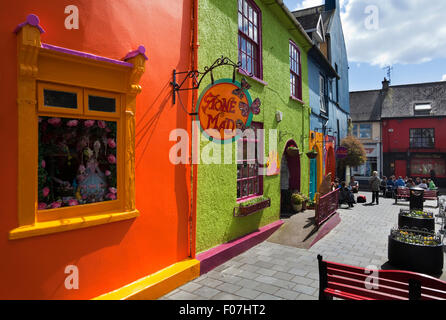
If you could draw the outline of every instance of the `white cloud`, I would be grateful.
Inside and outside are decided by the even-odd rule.
[[[442,80],[440,81],[446,81],[446,74],[445,74],[442,76]]]
[[[299,10],[304,8],[308,8],[318,6],[323,4],[326,2],[323,0],[304,0],[302,1],[298,1],[298,2],[294,8],[293,7],[292,11]]]
[[[437,58],[446,58],[446,24],[444,20],[444,13],[446,9],[446,1],[442,0],[421,1],[417,0],[389,0],[385,1],[367,0],[340,0],[342,8],[341,15],[349,60],[357,62],[366,62],[374,65],[385,66],[399,63],[404,64],[421,63],[430,61]],[[371,19],[374,13],[375,20]]]

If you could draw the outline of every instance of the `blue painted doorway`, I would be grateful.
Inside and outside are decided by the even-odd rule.
[[[317,159],[310,159],[310,177],[309,192],[309,196],[312,201],[317,191]]]

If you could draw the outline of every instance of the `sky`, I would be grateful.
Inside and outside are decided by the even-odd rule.
[[[388,75],[385,67],[392,66],[391,77],[391,85],[395,85],[426,82],[446,81],[446,15],[446,0],[338,0],[341,8],[341,16],[349,61],[349,75],[350,91],[380,89],[382,80]],[[283,0],[288,8],[292,11],[324,4],[324,0]]]

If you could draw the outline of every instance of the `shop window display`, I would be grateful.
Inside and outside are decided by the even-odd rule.
[[[117,123],[113,121],[71,118],[49,117],[39,116],[38,165],[38,209],[41,210],[115,200],[117,199]]]

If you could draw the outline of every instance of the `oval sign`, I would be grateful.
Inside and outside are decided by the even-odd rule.
[[[232,142],[238,139],[236,123],[241,121],[246,127],[250,126],[253,115],[251,111],[249,114],[243,115],[240,107],[240,103],[250,106],[252,102],[249,92],[241,87],[240,83],[236,81],[232,83],[232,79],[221,79],[208,86],[201,94],[196,107],[197,116],[200,123],[200,128],[204,135],[210,140],[216,142],[225,143]]]
[[[338,147],[336,151],[336,157],[340,159],[346,158],[348,154],[348,149],[344,147]]]

